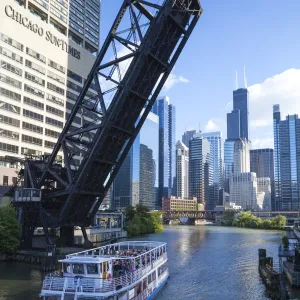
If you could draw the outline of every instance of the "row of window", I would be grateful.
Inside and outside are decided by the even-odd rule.
[[[88,38],[90,41],[96,45],[98,45],[98,39],[93,38],[89,33],[85,32],[84,36]]]
[[[41,78],[26,71],[25,74],[25,78],[31,81],[44,87],[45,87],[45,80]]]
[[[27,130],[41,134],[43,133],[43,127],[29,123],[25,122],[22,122],[22,128],[26,130]]]
[[[23,72],[21,68],[16,67],[13,65],[5,61],[1,60],[0,63],[1,68],[2,68],[6,70],[19,76],[22,76],[22,72]]]
[[[83,28],[84,27],[84,23],[78,20],[76,17],[71,14],[70,17],[70,19],[78,25],[82,27]]]
[[[46,111],[50,113],[54,114],[58,116],[63,117],[63,113],[64,115],[63,111],[60,110],[48,105],[46,105]]]
[[[0,40],[1,40],[6,43],[17,49],[21,51],[23,51],[24,46],[20,43],[13,39],[1,33],[0,34]]]
[[[85,31],[89,33],[95,37],[97,40],[98,38],[98,34],[95,32],[90,28],[88,27],[90,26],[86,26],[85,29]]]
[[[0,81],[1,81],[5,83],[20,89],[22,89],[22,83],[19,81],[8,76],[4,74],[1,74],[0,72]]]
[[[66,8],[68,8],[68,5],[65,1],[61,0],[56,0],[56,1]]]
[[[23,109],[23,116],[33,119],[34,119],[38,121],[43,122],[44,118],[43,119],[43,115],[37,113],[26,109]]]
[[[9,144],[0,142],[0,150],[13,153],[18,153],[19,149],[19,147],[14,145]]]
[[[24,142],[34,144],[40,146],[42,146],[42,139],[27,135],[22,134],[22,142]]]
[[[17,101],[21,101],[21,95],[15,92],[13,92],[4,88],[0,87],[0,95],[4,96],[10,99]]]
[[[70,10],[72,14],[73,14],[77,17],[83,21],[84,21],[84,18],[82,14],[77,11],[77,10],[72,7],[74,6],[70,6]],[[70,15],[71,17],[71,14]]]
[[[49,6],[49,5],[42,0],[35,0],[35,2],[36,2],[42,6],[46,9],[48,10]],[[47,0],[45,1],[49,2]]]
[[[49,59],[48,61],[48,65],[57,70],[65,74],[66,72],[66,68],[55,62]]]
[[[54,126],[61,128],[63,128],[63,122],[53,119],[49,117],[46,117],[46,123],[51,125]]]
[[[23,62],[23,57],[3,47],[0,47],[0,54],[1,54],[17,62],[22,64]]]
[[[30,86],[26,84],[24,84],[24,91],[25,91],[41,98],[44,98],[45,94],[44,92],[34,87]]]
[[[0,108],[1,110],[5,110],[16,114],[20,114],[20,110],[21,111],[20,107],[0,100]]]
[[[65,94],[65,90],[64,89],[57,86],[49,82],[47,82],[47,88],[52,90],[58,93],[63,95]]]
[[[66,16],[68,15],[67,11],[55,2],[52,0],[51,1],[51,5],[53,6],[62,13]]]
[[[75,91],[80,93],[82,89],[82,87],[68,80],[67,81],[67,87],[71,88],[71,89],[75,90]]]
[[[18,120],[4,115],[0,115],[0,123],[2,123],[16,127],[20,127],[20,121]]]
[[[67,23],[67,19],[62,15],[54,9],[51,7],[50,12],[51,10],[51,13],[60,19],[64,22]]]
[[[44,104],[40,102],[25,96],[23,98],[23,103],[34,107],[41,110],[44,110]]]
[[[11,139],[19,140],[19,133],[9,130],[1,128],[0,129],[0,136]]]
[[[48,77],[62,84],[65,84],[65,78],[63,78],[63,77],[56,74],[48,70]]]
[[[81,34],[83,35],[83,30],[80,28],[75,24],[70,21],[69,23],[70,27],[71,27]]]
[[[47,100],[52,102],[61,106],[64,106],[64,100],[50,94],[47,94],[46,100],[47,98]]]
[[[28,67],[44,75],[46,74],[46,69],[43,67],[39,66],[39,65],[32,62],[26,59],[25,64]]]
[[[95,27],[95,24],[90,22],[90,21],[86,19],[85,22],[85,23],[93,29],[98,33],[99,33],[99,29],[96,25]]]
[[[27,47],[26,48],[26,53],[31,56],[40,61],[44,63],[46,63],[46,57],[43,55],[42,55],[35,51]]]
[[[74,80],[75,81],[80,82],[78,83],[82,83],[82,77],[79,75],[68,69],[67,72],[67,76]]]

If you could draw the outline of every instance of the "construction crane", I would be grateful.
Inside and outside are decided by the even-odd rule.
[[[23,185],[14,187],[13,205],[17,208],[19,221],[23,224],[23,241],[25,247],[30,247],[35,226],[42,224],[45,233],[48,233],[48,229],[60,227],[60,234],[65,243],[71,243],[73,238],[73,227],[78,225],[82,228],[84,239],[88,239],[84,228],[92,224],[97,211],[145,120],[201,15],[202,9],[199,0],[166,0],[160,5],[157,0],[124,0],[113,24],[66,122],[51,155],[38,158],[24,158],[21,174]],[[49,233],[47,239],[48,245],[52,243]]]

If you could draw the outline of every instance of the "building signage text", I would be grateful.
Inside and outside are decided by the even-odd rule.
[[[65,51],[74,57],[78,59],[80,59],[80,52],[71,46],[66,42],[62,39],[58,38],[51,33],[51,31],[44,31],[44,29],[31,21],[29,19],[13,9],[10,5],[6,5],[8,6],[5,6],[5,12],[7,16],[30,30],[35,33],[42,37],[45,36],[46,41],[48,41],[62,50]]]

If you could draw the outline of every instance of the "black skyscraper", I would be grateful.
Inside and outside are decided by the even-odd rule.
[[[238,110],[240,111],[240,138],[244,139],[249,140],[248,135],[248,118],[249,114],[248,105],[248,90],[245,88],[241,88],[234,91],[233,92],[233,111]]]
[[[233,110],[232,112],[227,114],[227,139],[238,139],[240,136],[240,111],[238,110]]]

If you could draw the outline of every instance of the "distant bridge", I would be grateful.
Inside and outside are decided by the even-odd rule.
[[[198,220],[204,219],[209,220],[215,220],[216,216],[221,216],[223,213],[223,211],[213,211],[209,210],[203,211],[179,211],[169,210],[167,211],[163,211],[163,219],[164,221],[168,221],[182,218],[186,218]],[[252,214],[258,217],[265,219],[270,219],[275,217],[279,215],[282,215],[286,217],[288,221],[292,221],[299,220],[300,218],[300,211],[253,211]]]

